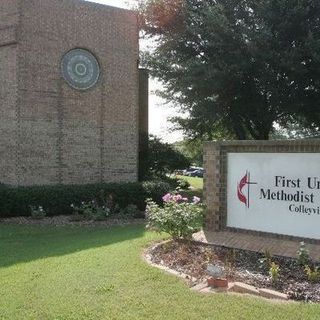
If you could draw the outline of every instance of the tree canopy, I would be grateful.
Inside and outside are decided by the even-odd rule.
[[[151,135],[148,142],[148,148],[147,152],[142,160],[142,171],[141,180],[145,180],[157,178],[164,178],[168,174],[170,174],[179,169],[184,169],[190,165],[190,160],[181,152],[175,148],[171,145],[162,141],[158,138]]]
[[[143,56],[142,61],[150,70],[152,75],[161,80],[164,86],[163,96],[180,107],[189,116],[174,118],[175,122],[191,137],[204,137],[208,139],[223,137],[242,139],[268,139],[276,123],[285,128],[292,123],[300,123],[303,127],[320,130],[320,1],[316,0],[146,0],[140,7],[141,27],[146,36],[154,39],[157,48]]]

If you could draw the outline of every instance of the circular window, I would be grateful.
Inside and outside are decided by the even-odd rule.
[[[100,68],[97,60],[92,53],[86,50],[82,49],[75,49],[70,51],[63,57],[61,66],[62,70],[62,74],[64,78],[68,83],[72,87],[79,90],[85,90],[90,88],[94,86],[97,82],[99,78],[100,72]]]

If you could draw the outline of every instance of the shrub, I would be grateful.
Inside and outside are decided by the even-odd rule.
[[[298,257],[298,263],[302,266],[308,265],[308,264],[310,261],[309,251],[307,250],[304,242],[301,242],[300,245],[299,249],[297,253]]]
[[[105,183],[99,184],[77,185],[36,186],[28,187],[15,187],[5,186],[0,184],[0,217],[30,216],[30,206],[40,206],[46,211],[47,216],[66,215],[70,215],[74,212],[70,205],[80,206],[82,202],[88,203],[94,199],[101,206],[105,205],[108,201],[113,203],[113,210],[121,210],[131,204],[136,206],[141,211],[145,211],[146,199],[150,198],[157,203],[161,203],[161,195],[171,189],[168,184],[160,182],[148,182],[146,183]]]
[[[147,147],[140,162],[140,178],[144,180],[151,179],[158,177],[162,179],[173,172],[177,169],[188,167],[190,165],[190,161],[180,152],[176,150],[174,146],[163,142],[158,138],[153,136],[149,136],[149,142],[145,141]],[[147,137],[143,138],[147,140]]]
[[[169,183],[161,181],[147,181],[142,183],[142,186],[145,193],[146,199],[151,199],[158,204],[162,204],[163,203],[162,198],[163,195],[167,193],[171,190],[171,186]],[[133,201],[132,204],[136,204]]]
[[[313,282],[320,282],[320,267],[316,267],[312,268],[309,266],[307,266],[306,265],[305,270],[307,277],[308,281]]]
[[[124,219],[129,219],[136,218],[141,216],[141,212],[137,207],[136,205],[130,204],[125,208],[121,209],[117,215],[119,218]]]
[[[71,206],[73,210],[73,214],[76,215],[76,219],[79,220],[83,219],[88,220],[93,220],[100,221],[105,219],[109,216],[111,211],[108,207],[103,206],[99,206],[99,205],[94,199],[93,201],[85,203],[86,202],[82,202],[80,206],[76,206],[72,204]]]
[[[177,189],[178,191],[183,190],[188,190],[190,187],[190,183],[186,180],[182,179],[178,179],[178,184]]]
[[[42,219],[46,217],[46,213],[44,209],[40,206],[36,207],[37,206],[30,206],[31,213],[31,217],[34,219]]]
[[[167,194],[163,197],[164,205],[165,206],[161,207],[153,201],[149,200],[147,203],[147,209],[148,227],[154,228],[160,232],[165,232],[171,235],[175,239],[183,238],[184,239],[190,239],[193,234],[201,229],[203,222],[203,206],[199,203],[200,199],[195,196],[192,203],[188,202],[188,198],[184,198],[180,195],[175,195]]]
[[[273,259],[271,252],[269,250],[265,250],[264,256],[259,261],[263,267],[265,267],[270,268],[272,264],[272,257]]]
[[[276,283],[278,281],[280,272],[280,268],[279,265],[274,262],[272,262],[270,266],[269,272],[270,278],[271,276],[272,283]]]

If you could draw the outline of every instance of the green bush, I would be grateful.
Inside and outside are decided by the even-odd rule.
[[[190,183],[186,180],[182,179],[178,179],[178,183],[177,190],[189,190],[190,186]]]
[[[306,266],[305,269],[305,270],[307,277],[308,281],[313,282],[320,282],[320,267],[316,267],[315,265],[312,269],[310,266]]]
[[[269,273],[272,283],[274,284],[278,281],[280,274],[280,269],[279,265],[274,262],[271,262],[270,269],[269,268]]]
[[[167,194],[163,197],[164,205],[165,206],[161,207],[153,201],[148,201],[147,208],[148,227],[153,228],[161,232],[165,232],[171,235],[175,239],[190,239],[193,234],[201,229],[203,222],[203,214],[204,212],[202,204],[197,203],[201,200],[195,196],[192,203],[188,202],[188,198],[184,198],[180,195],[175,195]]]
[[[309,251],[306,247],[305,243],[304,242],[300,242],[300,246],[298,252],[297,250],[298,262],[301,266],[309,265],[308,264],[310,261]]]
[[[99,205],[94,199],[93,201],[89,202],[83,202],[79,205],[81,206],[75,206],[73,203],[71,206],[73,209],[74,219],[77,220],[91,220],[100,221],[104,220],[109,216],[111,212],[109,208],[108,207]]]
[[[119,209],[125,208],[129,205],[135,205],[139,210],[144,211],[146,204],[146,199],[150,198],[159,204],[161,201],[161,195],[170,190],[170,185],[160,182],[149,182],[145,183],[112,183],[79,185],[69,185],[21,187],[15,187],[5,186],[0,184],[0,217],[31,216],[30,206],[42,206],[48,216],[65,215],[71,215],[73,211],[71,204],[78,206],[83,202],[88,202],[95,200],[100,205],[104,205],[106,199],[112,199],[112,202],[119,207]]]
[[[123,219],[131,219],[136,218],[140,216],[141,216],[141,212],[137,207],[136,205],[130,204],[125,208],[121,209],[118,213],[115,214],[116,217]]]
[[[31,213],[31,217],[34,219],[39,220],[44,219],[46,217],[46,213],[44,209],[40,206],[39,207],[31,206],[30,207]]]
[[[142,186],[146,195],[146,199],[151,199],[158,204],[162,204],[163,203],[162,199],[163,195],[169,192],[172,188],[172,187],[168,182],[158,181],[147,181],[142,183]]]

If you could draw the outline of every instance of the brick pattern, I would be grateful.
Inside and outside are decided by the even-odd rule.
[[[0,3],[0,29],[4,29],[10,27],[16,26],[18,24],[19,20],[19,0],[1,0]]]
[[[6,116],[0,119],[1,135],[0,146],[2,153],[7,155],[8,159],[3,159],[0,168],[0,182],[16,185],[76,184],[100,182],[131,182],[137,180],[138,170],[138,91],[139,91],[137,62],[139,53],[137,19],[133,12],[79,0],[0,0],[0,89],[8,92],[3,100],[3,93],[0,101],[1,113]],[[97,57],[102,71],[100,80],[94,88],[83,92],[72,89],[61,77],[60,68],[61,59],[65,53],[74,48],[83,48],[89,50]]]
[[[0,135],[1,139],[0,148],[0,166],[1,182],[16,184],[16,168],[15,164],[16,158],[16,130],[17,122],[16,115],[17,93],[17,64],[18,50],[16,32],[19,19],[18,8],[18,4],[16,0],[1,0],[0,3]]]
[[[207,142],[204,147],[204,164],[205,168],[204,185],[204,196],[207,207],[207,216],[205,224],[205,229],[209,231],[222,231],[229,230],[235,232],[239,232],[243,233],[275,237],[284,239],[300,241],[301,240],[306,240],[312,243],[320,243],[320,241],[312,239],[303,239],[295,237],[279,235],[243,230],[227,228],[226,224],[227,220],[227,155],[232,152],[251,153],[257,152],[274,153],[320,153],[320,140],[314,140],[278,141],[239,141],[217,142]]]
[[[273,255],[283,256],[295,258],[297,257],[297,252],[300,246],[299,241],[294,240],[282,239],[276,237],[259,235],[260,234],[246,233],[237,233],[230,231],[220,231],[216,232],[211,230],[205,230],[193,235],[194,239],[199,242],[211,245],[223,246],[229,248],[241,249],[263,253],[267,250]],[[320,261],[320,245],[317,243],[309,243],[307,239],[306,246],[309,251],[311,258],[316,261]]]
[[[207,210],[205,225],[208,229],[216,231],[220,230],[220,213],[221,207],[220,203],[221,193],[220,181],[221,159],[221,155],[220,148],[216,145],[212,145],[208,143],[204,145],[204,166],[206,172],[204,178],[204,194]]]
[[[8,27],[4,27],[1,29],[0,30],[0,47],[16,44],[17,42],[16,31],[16,27],[14,26],[10,26]]]

